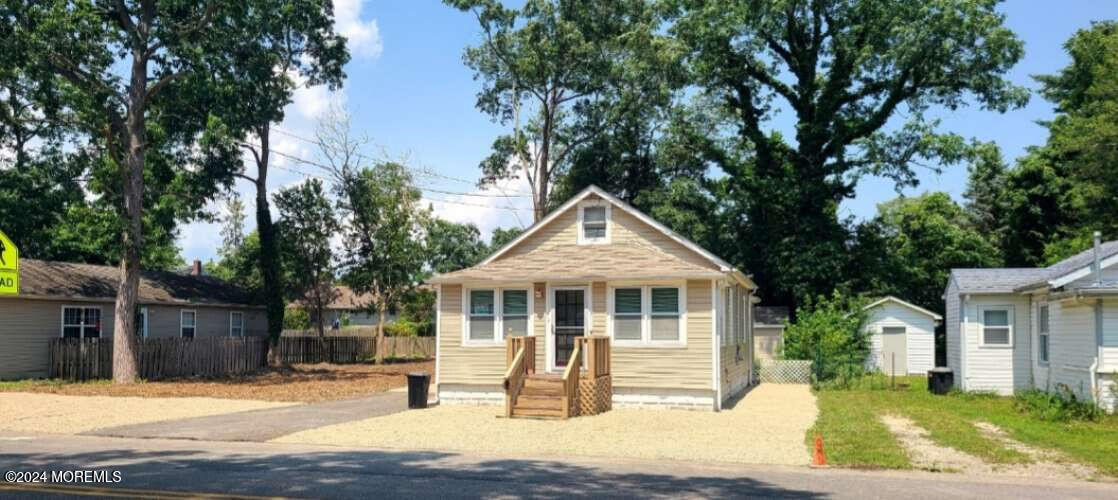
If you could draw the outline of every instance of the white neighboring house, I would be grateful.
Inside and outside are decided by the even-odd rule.
[[[953,269],[945,293],[946,309],[947,363],[955,371],[955,385],[963,389],[1011,394],[1016,390],[1034,387],[1051,391],[1066,389],[1113,411],[1117,402],[1114,388],[1118,371],[1118,240],[1100,244],[1096,235],[1095,247],[1046,268]]]
[[[935,363],[935,347],[934,334],[936,325],[942,321],[942,316],[933,312],[892,296],[887,296],[864,307],[867,314],[864,330],[871,334],[871,349],[868,364],[870,368],[889,374],[922,374],[933,368]]]

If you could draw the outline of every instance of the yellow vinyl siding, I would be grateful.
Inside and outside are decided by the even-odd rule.
[[[711,315],[711,282],[706,280],[687,281],[686,300],[686,328],[687,342],[685,347],[613,347],[613,383],[615,387],[632,388],[655,388],[712,390]]]
[[[634,245],[653,248],[691,264],[714,270],[719,269],[712,262],[615,205],[610,211],[610,244],[595,245],[596,250],[609,253],[611,247]],[[556,218],[501,256],[498,260],[512,259],[538,249],[578,244],[578,210],[576,205]],[[584,200],[588,202],[601,201],[598,197],[591,195]]]

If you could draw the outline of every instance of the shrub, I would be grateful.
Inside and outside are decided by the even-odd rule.
[[[865,313],[862,309],[866,301],[859,298],[850,298],[835,290],[831,297],[820,296],[814,300],[808,299],[796,312],[796,321],[787,325],[784,336],[783,356],[787,359],[813,360],[813,378],[815,383],[840,379],[831,385],[839,387],[866,374],[866,362],[869,352],[869,334],[864,331]]]
[[[1101,417],[1102,411],[1099,406],[1089,401],[1080,401],[1074,392],[1066,384],[1058,384],[1056,392],[1048,392],[1038,389],[1030,389],[1017,392],[1014,398],[1014,407],[1018,412],[1030,415],[1041,420],[1055,422],[1065,422],[1076,420],[1095,421]]]
[[[292,307],[285,310],[283,321],[283,325],[284,329],[297,330],[305,330],[310,329],[311,326],[309,313],[303,308],[296,308]]]
[[[418,335],[420,329],[420,325],[406,319],[401,319],[385,325],[385,335],[395,337],[413,337]]]

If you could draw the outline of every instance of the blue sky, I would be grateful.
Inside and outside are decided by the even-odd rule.
[[[477,223],[487,238],[493,227],[531,224],[529,199],[448,194],[444,192],[480,194],[526,194],[528,185],[513,180],[503,185],[501,190],[478,191],[474,185],[479,173],[478,162],[487,154],[493,139],[505,130],[473,107],[479,85],[462,62],[462,50],[480,40],[476,19],[438,2],[335,0],[339,31],[351,38],[355,56],[346,68],[348,76],[344,89],[334,96],[322,89],[300,89],[280,129],[271,139],[278,150],[297,157],[314,160],[314,147],[296,137],[312,137],[316,117],[334,101],[349,111],[354,129],[372,138],[369,154],[403,158],[410,164],[437,174],[416,177],[438,214],[453,221]],[[1088,26],[1091,21],[1118,18],[1118,2],[1079,0],[1054,3],[1023,0],[1011,0],[1000,7],[1007,15],[1007,23],[1025,43],[1025,57],[1008,75],[1014,82],[1036,89],[1030,75],[1055,72],[1069,62],[1062,45],[1075,30]],[[1035,94],[1027,107],[1003,114],[986,112],[974,107],[940,115],[943,130],[999,144],[1009,161],[1023,154],[1027,146],[1044,143],[1046,131],[1035,122],[1052,116],[1052,106]],[[878,203],[897,196],[891,181],[869,178],[860,182],[856,197],[843,204],[842,214],[872,218]],[[218,225],[196,223],[184,228],[180,241],[185,259],[213,259],[220,241]],[[966,181],[965,166],[954,166],[939,174],[922,170],[919,188],[904,190],[909,195],[931,190],[945,191],[960,200]],[[314,168],[277,157],[278,170],[270,177],[270,190],[300,182]],[[237,190],[245,194],[249,212],[248,228],[253,228],[250,186],[241,183]]]

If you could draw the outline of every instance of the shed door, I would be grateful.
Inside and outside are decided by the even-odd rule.
[[[888,374],[903,375],[907,374],[907,360],[906,331],[905,327],[882,327],[882,351],[883,357],[881,365],[882,371]]]

